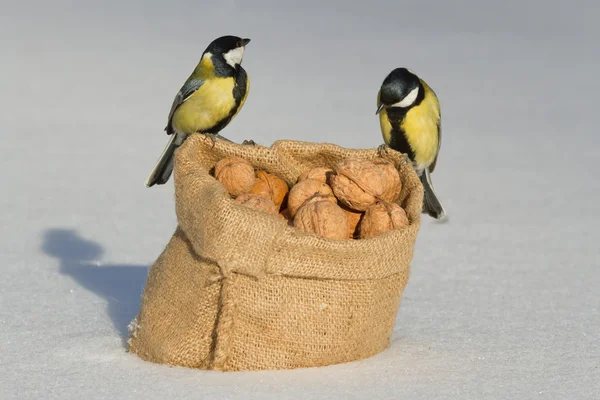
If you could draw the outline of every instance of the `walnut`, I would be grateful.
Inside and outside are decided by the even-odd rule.
[[[329,180],[330,176],[334,174],[333,170],[331,168],[323,167],[317,167],[306,171],[298,177],[297,182],[300,182],[307,179],[315,179],[327,184],[330,184]]]
[[[246,160],[239,157],[227,157],[216,163],[214,170],[214,176],[226,189],[234,198],[244,193],[249,193],[252,189],[256,180],[253,166]]]
[[[371,161],[367,160],[353,159],[349,159],[337,164],[334,168],[336,174],[331,176],[331,186],[336,197],[341,202],[350,208],[357,211],[364,211],[370,206],[380,200],[386,189],[386,177],[380,168]]]
[[[253,194],[244,193],[237,197],[235,201],[238,203],[253,209],[259,210],[279,217],[279,210],[277,206],[269,199],[265,197]]]
[[[293,186],[288,195],[288,208],[291,215],[294,217],[297,211],[305,201],[315,195],[325,195],[325,199],[333,203],[337,203],[337,199],[334,197],[332,189],[326,184],[318,180],[309,178],[302,181]]]
[[[337,240],[349,239],[349,226],[346,214],[338,205],[326,200],[319,201],[309,201],[302,205],[298,210],[294,218],[294,226],[298,229],[305,232],[312,232],[327,238]]]
[[[389,203],[381,201],[367,209],[360,223],[360,238],[365,239],[374,237],[384,232],[396,229],[401,229],[406,227],[410,224],[408,218],[403,208],[396,203]]]
[[[285,181],[275,175],[266,172],[262,170],[256,170],[256,181],[254,186],[251,191],[251,193],[263,196],[271,199],[276,206],[280,207],[288,193],[288,187]]]
[[[352,238],[358,237],[359,233],[358,230],[358,226],[362,217],[365,214],[362,212],[353,210],[342,204],[340,206],[346,214],[348,219],[349,227],[349,237]]]
[[[397,200],[400,194],[402,188],[402,184],[399,173],[393,163],[383,158],[373,159],[373,163],[382,171],[385,176],[385,189],[382,195],[381,194],[381,199],[387,202],[393,202]]]

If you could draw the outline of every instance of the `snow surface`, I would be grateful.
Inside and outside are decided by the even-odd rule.
[[[0,19],[0,133],[0,225],[3,229],[0,244],[0,399],[258,398],[365,399],[600,398],[600,211],[598,105],[600,56],[597,43],[600,2],[590,1],[386,1],[360,2],[304,0],[299,2],[261,1],[115,2],[36,1],[3,3]],[[147,271],[176,228],[172,184],[146,189],[143,183],[168,139],[162,130],[173,98],[210,40],[224,33],[252,38],[243,61],[253,84],[246,105],[223,134],[236,141],[252,138],[263,145],[278,139],[327,141],[354,148],[375,147],[382,143],[375,111],[377,89],[388,71],[403,65],[420,74],[438,92],[442,105],[444,143],[432,181],[451,218],[445,225],[424,218],[412,265],[412,273],[399,313],[390,349],[364,361],[314,369],[249,373],[208,372],[149,364],[125,352],[126,327],[137,312]]]

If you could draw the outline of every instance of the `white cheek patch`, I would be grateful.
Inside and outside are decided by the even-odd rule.
[[[203,58],[210,59],[212,59],[212,53],[208,52],[206,52],[203,56]]]
[[[418,96],[419,92],[419,87],[418,87],[414,89],[404,98],[404,99],[399,102],[392,105],[391,107],[395,107],[406,108],[412,106]]]
[[[244,52],[244,47],[238,47],[236,48],[231,50],[224,54],[224,58],[229,65],[235,68],[235,66],[240,64],[242,60]]]

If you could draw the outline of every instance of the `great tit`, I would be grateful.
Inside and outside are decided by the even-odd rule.
[[[377,97],[377,112],[379,118],[382,135],[386,145],[395,150],[408,155],[413,164],[414,168],[421,180],[424,190],[423,212],[438,220],[446,216],[445,210],[437,197],[432,184],[430,174],[434,171],[441,143],[441,116],[440,105],[436,94],[425,82],[416,75],[405,68],[396,68],[387,75],[382,84]]]
[[[150,187],[156,184],[163,184],[167,182],[173,170],[174,152],[181,145],[188,135],[196,133],[202,133],[211,137],[213,141],[217,138],[227,140],[218,134],[238,113],[245,103],[249,90],[249,79],[246,72],[241,65],[245,47],[251,39],[232,36],[223,36],[210,43],[204,52],[197,66],[177,94],[174,100],[168,116],[168,121],[165,131],[171,137],[169,142],[147,180],[145,186]]]

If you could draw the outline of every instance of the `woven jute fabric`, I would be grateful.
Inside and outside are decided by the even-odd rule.
[[[286,369],[327,365],[361,359],[378,353],[388,346],[403,292],[408,280],[414,246],[419,228],[424,188],[404,155],[392,150],[348,149],[335,145],[282,140],[269,147],[241,145],[224,141],[213,142],[203,135],[192,135],[176,153],[174,176],[178,226],[170,241],[149,272],[139,314],[131,325],[129,351],[148,361],[196,368],[228,371],[243,370]],[[330,167],[347,158],[374,159],[380,156],[393,162],[400,174],[404,186],[397,201],[406,211],[411,224],[404,229],[387,232],[367,240],[332,240],[296,230],[281,219],[236,203],[230,199],[224,188],[210,173],[219,160],[229,156],[240,156],[256,167],[277,175],[292,185],[301,173],[316,166]]]

